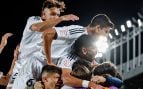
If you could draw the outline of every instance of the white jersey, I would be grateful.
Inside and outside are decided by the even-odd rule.
[[[31,25],[35,23],[42,22],[41,18],[37,16],[33,16],[29,18],[27,22],[26,26],[24,30],[22,39],[20,43],[20,48],[19,49],[20,53],[20,57],[21,57],[19,61],[18,59],[19,63],[25,61],[25,58],[23,61],[22,59],[28,56],[28,57],[31,56],[32,53],[35,52],[39,51],[41,49],[42,45],[42,32],[34,31],[31,30]]]
[[[19,53],[18,58],[18,60],[17,60],[13,70],[13,72],[9,81],[8,86],[12,84],[14,81],[14,80],[16,77],[19,71],[26,62],[31,56],[31,54],[32,54],[37,51],[41,49],[42,44],[42,40],[41,36],[42,38],[42,33],[40,32],[32,31],[31,29],[31,25],[38,22],[42,22],[41,18],[37,16],[33,16],[28,18],[26,26],[23,33],[22,39],[20,43]]]
[[[87,32],[84,27],[77,25],[69,25],[71,26],[57,27],[55,28],[57,33],[57,39],[52,42],[52,45],[51,48],[52,46],[51,55],[54,62],[56,61],[53,59],[56,59],[64,56],[68,54],[69,51],[72,44],[75,40],[76,39],[83,34],[87,34]]]
[[[73,89],[75,88],[65,85],[62,87],[60,88],[62,89]]]
[[[35,81],[38,81],[42,70],[42,67],[47,64],[47,60],[45,60],[45,56],[43,56],[42,52],[37,52],[33,54],[33,58],[32,56],[31,59],[30,58],[24,66],[23,66],[19,72],[18,76],[17,77],[14,82],[12,89],[26,89],[26,87],[32,87],[34,85]]]
[[[72,70],[72,66],[74,62],[78,59],[78,57],[74,55],[70,55],[70,54],[66,56],[59,58],[62,60],[59,60],[57,66],[63,68],[67,68],[71,70]],[[62,89],[73,89],[75,88],[65,85],[62,87],[60,88]]]
[[[79,58],[77,56],[69,54],[69,55],[63,57],[62,56],[58,62],[57,66],[63,68],[67,68],[71,70],[72,70],[72,67],[73,63]]]

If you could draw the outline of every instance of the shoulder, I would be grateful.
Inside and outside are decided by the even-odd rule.
[[[71,25],[67,26],[57,27],[54,28],[59,29],[64,29],[62,28],[67,29],[84,29],[84,27],[79,25]]]
[[[84,29],[84,27],[79,25],[72,25],[68,26],[64,26],[70,29]]]
[[[36,21],[41,20],[41,17],[39,16],[32,16],[28,18],[28,21]]]
[[[79,25],[71,25],[68,27],[75,28],[85,28],[83,26]]]
[[[31,16],[27,19],[31,19],[40,20],[42,18],[39,16]]]

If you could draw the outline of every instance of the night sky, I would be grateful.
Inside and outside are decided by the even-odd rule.
[[[0,37],[5,33],[7,32],[11,32],[15,34],[15,35],[10,38],[7,45],[0,56],[0,71],[2,71],[6,74],[11,64],[13,56],[13,52],[14,48],[18,43],[21,39],[23,30],[26,23],[27,18],[30,16],[39,16],[41,13],[41,9],[42,3],[44,0],[3,0],[4,1],[0,3],[0,7],[1,15],[0,13],[1,18],[1,22]],[[59,25],[79,24],[80,25],[87,26],[93,16],[100,13],[104,13],[108,15],[114,23],[115,24],[115,28],[118,28],[119,30],[119,26],[122,24],[125,24],[126,20],[131,19],[131,17],[133,17],[137,18],[137,13],[139,10],[140,12],[143,5],[143,0],[100,0],[64,0],[66,5],[66,9],[64,13],[61,14],[74,14],[80,17],[80,20],[76,22],[64,22],[61,24]]]

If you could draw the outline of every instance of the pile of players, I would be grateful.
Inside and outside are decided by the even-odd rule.
[[[33,16],[28,18],[23,34],[22,39],[20,43],[14,52],[14,59],[12,63],[11,67],[7,75],[0,78],[0,84],[5,85],[7,89],[116,89],[120,88],[123,82],[121,76],[116,67],[113,63],[107,62],[103,62],[102,64],[98,64],[95,57],[98,51],[98,48],[95,44],[100,36],[107,37],[110,30],[114,28],[114,25],[107,15],[103,14],[98,14],[93,17],[91,21],[86,27],[78,25],[73,25],[67,26],[57,27],[58,24],[64,21],[74,21],[79,20],[78,16],[72,14],[64,15],[60,16],[60,13],[64,11],[65,5],[63,1],[53,0],[48,0],[43,3],[41,16]],[[6,39],[0,43],[6,43],[7,38],[11,35],[7,37],[2,37]],[[1,52],[4,46],[0,45],[0,50]]]

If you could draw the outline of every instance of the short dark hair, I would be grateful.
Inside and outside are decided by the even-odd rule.
[[[79,59],[75,61],[72,66],[72,69],[75,69],[77,65],[83,65],[86,66],[90,71],[92,68],[91,63],[85,60]]]
[[[47,0],[43,2],[42,10],[44,10],[46,8],[51,8],[55,7],[59,8],[61,12],[64,12],[65,7],[65,3],[63,1],[53,0],[55,1],[49,0]]]
[[[44,71],[48,72],[61,74],[62,71],[60,70],[62,69],[56,66],[49,65],[45,65],[42,69],[42,74]]]
[[[60,67],[49,65],[45,65],[42,69],[42,71],[40,76],[40,80],[42,80],[42,75],[44,72],[51,73],[58,73],[60,76],[62,73],[62,69]]]
[[[104,27],[109,27],[114,28],[114,24],[113,23],[107,15],[103,14],[97,14],[99,15],[95,15],[92,19],[90,24],[88,25],[91,27],[96,27],[94,26],[99,25],[103,28]]]
[[[118,72],[116,67],[113,63],[109,62],[105,62],[101,64],[94,68],[92,72],[93,72],[93,75],[103,75],[108,74],[114,77],[116,77],[120,79],[122,79],[122,78],[119,72]]]

